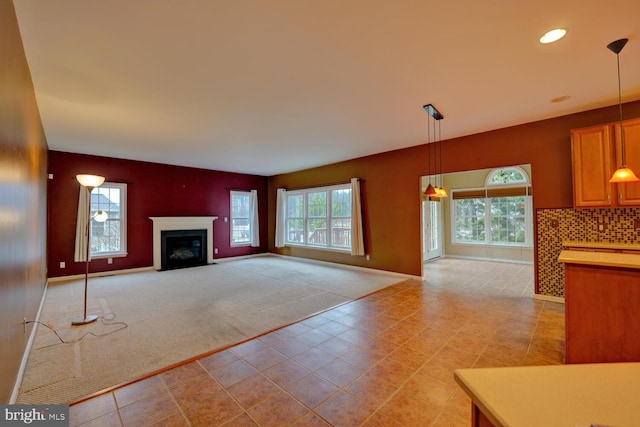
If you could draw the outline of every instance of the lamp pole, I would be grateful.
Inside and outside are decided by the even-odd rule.
[[[84,297],[84,308],[82,317],[77,317],[72,319],[72,325],[82,325],[90,323],[97,320],[98,316],[96,315],[87,315],[87,302],[88,280],[89,266],[90,244],[90,224],[92,219],[91,212],[91,193],[94,188],[100,185],[104,182],[105,178],[100,176],[84,174],[80,174],[75,176],[80,184],[86,188],[88,197],[87,208],[86,241],[85,264]]]
[[[86,228],[86,243],[85,262],[86,266],[85,269],[84,292],[84,303],[83,318],[77,317],[72,320],[72,325],[83,325],[97,320],[98,316],[96,315],[91,315],[87,316],[87,297],[88,283],[89,265],[90,243],[90,234],[91,212],[91,193],[94,187],[88,186],[86,188],[88,192],[87,215],[88,218]]]

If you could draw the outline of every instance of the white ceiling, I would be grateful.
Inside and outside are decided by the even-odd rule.
[[[615,104],[618,100],[616,57],[605,45],[622,37],[631,39],[620,55],[623,102],[640,99],[640,0],[436,0],[235,0],[13,0],[50,150],[58,150],[270,176],[427,142],[427,115],[421,106],[431,102],[443,113],[442,140]],[[554,27],[567,27],[568,35],[556,44],[541,45],[537,38]],[[551,103],[550,99],[567,95],[572,97],[564,103]]]

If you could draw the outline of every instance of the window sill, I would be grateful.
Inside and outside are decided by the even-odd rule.
[[[452,242],[451,245],[464,246],[485,246],[489,247],[512,248],[518,248],[533,249],[533,244],[501,244],[497,243],[475,242]]]
[[[124,252],[117,252],[115,253],[103,253],[92,255],[91,254],[91,259],[98,259],[117,258],[122,258],[128,256],[128,253]]]
[[[339,248],[334,248],[319,246],[302,245],[296,244],[287,243],[286,242],[285,247],[296,248],[316,250],[331,252],[350,254],[351,252],[351,248],[347,248],[343,249]]]

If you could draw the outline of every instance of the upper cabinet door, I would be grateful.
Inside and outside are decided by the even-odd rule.
[[[612,159],[613,155],[612,130],[609,125],[599,125],[593,127],[571,130],[572,163],[574,207],[611,207],[615,202],[614,186],[608,182],[612,172]]]
[[[625,139],[626,166],[632,170],[640,178],[640,118],[623,122],[623,127]],[[618,200],[618,205],[623,206],[640,206],[640,181],[629,183],[621,183],[617,184]],[[616,157],[617,161],[615,167],[619,167],[621,163],[621,150],[620,125],[615,126],[616,132]]]

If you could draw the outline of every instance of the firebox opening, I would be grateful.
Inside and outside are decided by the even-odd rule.
[[[199,229],[197,230],[170,230],[161,232],[161,270],[166,270],[182,268],[205,265],[207,264],[207,229]]]

